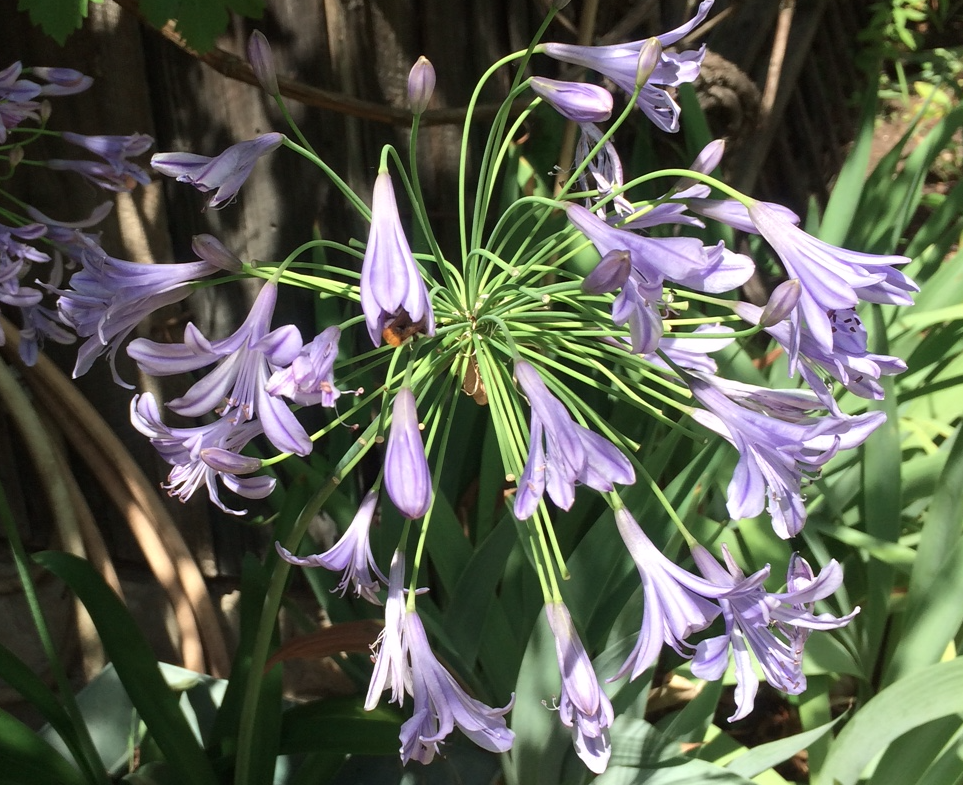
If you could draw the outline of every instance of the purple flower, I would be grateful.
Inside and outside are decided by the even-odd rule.
[[[532,77],[529,83],[533,92],[547,102],[566,119],[580,124],[606,121],[611,115],[613,104],[612,95],[605,89],[592,84],[562,81],[541,77]]]
[[[802,377],[813,390],[822,404],[835,414],[840,414],[831,386],[827,384],[821,372],[827,373],[855,395],[869,399],[882,400],[884,396],[883,388],[878,381],[881,376],[899,374],[906,370],[906,364],[898,357],[876,354],[868,351],[866,329],[853,309],[845,309],[828,313],[832,325],[833,341],[831,352],[824,351],[808,331],[801,331],[797,348],[798,368]],[[784,321],[764,328],[788,354],[793,338],[791,325]],[[759,324],[764,314],[763,309],[748,303],[740,302],[735,304],[733,309],[740,317],[753,324]]]
[[[693,394],[706,410],[696,409],[691,413],[695,420],[730,441],[739,450],[739,460],[728,488],[727,510],[734,519],[753,517],[763,512],[766,497],[774,531],[782,538],[794,536],[800,532],[807,519],[801,487],[803,472],[816,472],[840,450],[858,446],[885,421],[885,413],[873,412],[855,417],[828,415],[817,417],[808,413],[813,410],[825,409],[815,396],[801,391],[777,391],[728,381],[697,373],[685,378]]]
[[[664,643],[670,645],[680,656],[689,657],[693,648],[685,640],[693,633],[705,629],[720,612],[718,604],[708,599],[723,596],[729,589],[728,582],[721,588],[684,570],[662,554],[648,538],[625,507],[614,511],[618,530],[642,578],[644,609],[642,626],[634,649],[613,679],[620,678],[630,672],[633,680],[656,663]]]
[[[575,751],[589,769],[596,774],[604,773],[611,753],[611,744],[609,730],[614,719],[613,706],[601,688],[587,653],[578,635],[567,607],[561,602],[553,602],[545,606],[546,615],[555,639],[557,657],[562,680],[561,691],[558,702],[558,708],[561,722],[571,729]]]
[[[149,314],[162,307],[185,299],[192,291],[190,282],[216,272],[218,268],[204,261],[179,264],[144,264],[126,261],[110,257],[91,239],[73,229],[72,234],[80,244],[74,253],[84,267],[73,275],[66,290],[50,289],[59,295],[57,307],[63,321],[74,329],[80,337],[89,339],[80,347],[73,373],[74,379],[87,372],[96,358],[106,351],[115,382],[129,388],[118,376],[115,367],[115,355],[124,339]]]
[[[395,396],[384,464],[385,486],[389,497],[402,514],[411,519],[422,517],[429,511],[432,499],[432,483],[421,435],[415,398],[410,387],[402,387]]]
[[[592,242],[603,257],[612,251],[623,250],[629,253],[633,269],[640,274],[645,289],[654,292],[666,279],[703,292],[718,293],[738,288],[750,278],[754,270],[753,262],[747,257],[725,251],[720,246],[705,248],[699,239],[684,237],[653,238],[609,226],[605,221],[579,205],[571,204],[566,207],[569,221]]]
[[[428,59],[422,55],[411,68],[407,82],[407,88],[409,103],[412,114],[420,116],[427,108],[434,90],[436,82],[436,76],[434,68]]]
[[[276,448],[283,452],[306,455],[312,451],[312,442],[285,402],[268,394],[266,384],[274,369],[289,366],[303,346],[297,328],[288,324],[270,332],[277,295],[277,285],[269,282],[264,285],[244,322],[232,336],[211,342],[191,322],[185,327],[185,343],[164,344],[141,338],[133,340],[126,351],[144,372],[160,376],[192,371],[220,361],[216,368],[190,388],[185,395],[168,403],[168,407],[184,416],[199,417],[215,410],[237,423],[258,418],[266,436]]]
[[[278,148],[285,138],[283,134],[273,132],[231,146],[214,158],[190,153],[158,153],[152,156],[151,165],[157,171],[168,176],[175,177],[177,181],[191,184],[204,193],[218,189],[208,203],[209,208],[216,209],[232,200],[248,177],[258,159]]]
[[[20,78],[23,69],[21,64],[18,60],[0,72],[0,144],[6,143],[8,131],[16,127],[26,119],[38,120],[38,111],[40,104],[32,99],[38,96],[41,92],[41,87],[32,81]]]
[[[414,759],[427,765],[438,751],[438,746],[456,726],[480,747],[493,752],[507,752],[514,742],[514,733],[507,728],[504,716],[512,708],[514,697],[504,708],[494,709],[467,695],[431,651],[424,628],[417,613],[404,605],[404,554],[396,550],[392,560],[385,614],[385,627],[374,647],[377,651],[374,669],[365,702],[365,710],[371,710],[376,706],[384,689],[392,688],[391,701],[401,706],[406,692],[413,697],[413,716],[402,725],[400,736],[402,763]]]
[[[131,192],[138,184],[145,185],[150,182],[149,175],[140,167],[125,161],[120,169],[113,163],[81,160],[50,159],[44,163],[48,168],[58,171],[69,171],[79,174],[99,187],[112,192]]]
[[[263,432],[258,422],[237,423],[233,418],[223,417],[209,424],[193,428],[170,428],[163,423],[154,397],[149,393],[133,397],[131,404],[131,422],[137,430],[148,437],[163,459],[173,466],[166,485],[169,495],[185,503],[202,484],[207,487],[210,500],[223,511],[235,515],[245,515],[247,510],[232,510],[220,500],[216,477],[229,489],[242,497],[258,499],[268,496],[274,489],[275,479],[267,476],[238,477],[230,473],[217,470],[204,460],[202,453],[209,448],[218,448],[237,454],[250,440]]]
[[[626,485],[634,483],[635,475],[631,464],[622,452],[605,438],[574,422],[564,405],[550,393],[536,370],[524,360],[515,360],[515,376],[521,389],[531,404],[531,430],[529,455],[518,485],[514,506],[515,515],[522,520],[533,515],[545,490],[557,506],[567,510],[574,502],[574,485],[579,482],[600,491],[613,491],[615,483]]]
[[[45,340],[50,340],[63,345],[68,345],[76,342],[76,337],[64,328],[57,312],[38,304],[23,307],[21,311],[22,317],[22,324],[20,330],[19,354],[25,365],[32,366],[36,364],[39,352],[43,347]],[[3,342],[3,334],[0,330],[0,346]]]
[[[114,135],[84,135],[71,132],[64,132],[61,137],[66,141],[81,147],[101,157],[120,174],[130,165],[127,159],[145,153],[153,144],[154,140],[149,135],[137,134],[124,136]],[[138,171],[146,178],[146,174],[137,166]]]
[[[372,222],[362,267],[360,283],[361,303],[370,337],[375,346],[380,346],[386,323],[404,315],[413,325],[420,325],[427,335],[434,335],[434,317],[423,278],[404,235],[389,173],[384,171],[378,174],[373,191]]]
[[[280,95],[272,50],[266,36],[261,32],[255,29],[249,38],[247,48],[247,54],[248,60],[258,81],[267,94],[274,96]]]
[[[506,707],[493,708],[469,696],[441,664],[431,651],[423,625],[417,613],[413,611],[405,614],[405,640],[411,664],[411,692],[413,699],[413,716],[402,725],[400,736],[402,744],[401,751],[403,764],[413,759],[425,764],[430,763],[438,750],[438,746],[456,726],[476,745],[491,752],[508,752],[514,741],[514,732],[508,729],[504,717],[514,706],[514,694]]]
[[[754,202],[748,209],[750,220],[779,256],[790,277],[798,279],[803,287],[799,302],[790,319],[792,334],[789,351],[791,369],[796,367],[803,326],[807,329],[816,345],[824,352],[833,353],[834,329],[832,314],[855,308],[860,300],[877,303],[913,305],[909,292],[920,291],[916,284],[893,266],[908,263],[908,257],[895,255],[883,256],[849,251],[818,240],[792,224],[770,206],[761,202]]]
[[[723,544],[723,555],[728,572],[702,546],[694,546],[693,556],[701,572],[713,584],[730,587],[730,591],[719,600],[725,622],[725,634],[699,642],[690,668],[695,676],[711,680],[720,679],[728,667],[730,646],[736,665],[736,712],[728,718],[730,722],[744,718],[752,711],[759,682],[751,665],[750,650],[755,656],[767,681],[774,687],[788,694],[799,694],[806,689],[806,678],[802,671],[803,646],[811,631],[834,629],[847,625],[859,611],[858,607],[848,614],[838,618],[830,614],[813,615],[814,602],[833,594],[842,583],[842,570],[835,560],[830,561],[816,578],[804,559],[794,554],[790,562],[786,593],[768,593],[762,584],[769,574],[769,565],[747,579]]]
[[[334,386],[333,374],[341,331],[336,325],[327,328],[301,349],[299,354],[288,367],[276,370],[267,383],[266,390],[271,396],[284,396],[302,406],[311,406],[319,404],[325,407],[334,407],[342,392]]]
[[[353,520],[338,542],[326,552],[306,557],[297,557],[276,542],[276,548],[281,557],[290,563],[304,567],[323,567],[332,571],[343,571],[343,576],[337,588],[343,597],[350,584],[356,594],[377,605],[382,604],[377,594],[381,586],[378,579],[387,586],[388,580],[379,569],[373,557],[369,539],[370,526],[377,505],[378,495],[373,489],[366,494]],[[372,577],[372,571],[378,580]]]
[[[638,272],[633,269],[623,285],[620,293],[612,303],[612,319],[614,324],[620,326],[628,325],[630,334],[631,352],[638,354],[647,354],[655,351],[663,335],[662,315],[659,307],[662,302],[662,287],[648,288]]]
[[[55,67],[32,67],[27,70],[30,74],[48,83],[40,88],[40,94],[46,96],[61,96],[75,94],[86,90],[93,84],[93,79],[74,69]]]
[[[679,107],[664,88],[691,82],[697,78],[705,52],[705,46],[698,50],[679,53],[663,52],[638,97],[637,105],[660,129],[671,132],[679,130]],[[581,46],[550,43],[543,45],[542,51],[554,59],[588,68],[608,77],[630,95],[635,91],[640,52],[648,40],[639,41],[609,46]],[[706,17],[714,0],[702,0],[696,14],[690,21],[671,31],[657,37],[663,49],[679,41]]]

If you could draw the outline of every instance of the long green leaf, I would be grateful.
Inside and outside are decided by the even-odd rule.
[[[727,769],[746,778],[750,779],[783,762],[823,737],[837,725],[838,719],[805,732],[754,747],[726,765]]]
[[[896,739],[915,728],[942,717],[963,712],[963,657],[952,661],[935,664],[911,674],[883,690],[858,710],[836,739],[822,769],[813,780],[813,785],[855,785],[867,765]]]
[[[178,705],[178,698],[165,682],[149,645],[127,609],[97,571],[86,561],[66,553],[49,551],[36,554],[35,560],[66,583],[79,597],[93,620],[104,647],[141,718],[168,761],[181,772],[183,782],[192,785],[215,785],[216,781],[211,766]]]
[[[0,785],[89,785],[81,773],[50,745],[22,723],[4,711],[0,709]]]

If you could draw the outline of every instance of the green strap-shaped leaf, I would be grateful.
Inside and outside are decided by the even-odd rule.
[[[837,724],[838,719],[810,730],[782,739],[760,745],[752,748],[729,763],[726,768],[730,771],[748,779],[755,777],[765,771],[785,761],[824,736]]]
[[[963,711],[963,657],[951,661],[935,664],[914,673],[880,692],[864,706],[858,710],[833,743],[823,769],[813,778],[813,785],[855,785],[866,766],[896,739],[917,727],[934,720]]]
[[[29,728],[7,713],[0,709],[0,785],[84,785],[88,785],[82,774],[50,745]]]
[[[109,656],[132,702],[166,759],[179,770],[185,785],[217,785],[210,763],[179,708],[177,696],[167,685],[159,670],[155,656],[128,610],[95,569],[86,561],[70,554],[48,551],[35,555],[35,560],[66,583],[78,596],[92,618],[105,650]]]

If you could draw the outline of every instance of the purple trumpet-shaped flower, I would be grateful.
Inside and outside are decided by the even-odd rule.
[[[237,454],[252,439],[263,432],[258,422],[237,423],[233,418],[223,417],[213,423],[193,428],[170,428],[163,423],[154,397],[149,393],[133,397],[131,404],[131,422],[136,429],[148,437],[163,459],[173,466],[166,485],[169,495],[185,503],[201,485],[206,486],[210,500],[223,511],[235,515],[245,515],[247,510],[233,510],[221,501],[216,481],[217,477],[230,490],[244,498],[259,499],[268,496],[274,489],[275,479],[267,476],[239,477],[229,471],[220,470],[205,461],[203,453],[209,449],[218,449]],[[249,471],[250,467],[245,460],[244,471]]]
[[[776,391],[750,385],[744,385],[701,374],[694,374],[685,378],[693,394],[706,410],[695,409],[691,414],[695,420],[729,440],[739,450],[739,460],[728,488],[727,510],[734,519],[753,517],[763,512],[766,497],[774,531],[783,539],[798,535],[807,518],[801,486],[804,472],[816,472],[839,451],[861,445],[885,420],[885,413],[873,412],[854,417],[832,415],[812,416],[808,411],[825,409],[815,396],[799,391]]]
[[[892,266],[908,263],[908,257],[894,255],[882,256],[851,251],[834,246],[817,239],[795,226],[765,203],[755,202],[748,209],[749,217],[759,232],[775,250],[791,278],[799,279],[802,289],[799,302],[791,317],[790,368],[795,368],[800,350],[801,334],[804,326],[822,352],[832,354],[834,347],[834,334],[833,314],[854,309],[860,300],[883,304],[912,305],[911,292],[919,291],[917,284]]]
[[[190,153],[158,153],[152,156],[151,165],[158,172],[175,178],[179,182],[190,183],[203,193],[217,189],[207,206],[216,209],[232,200],[248,177],[259,158],[278,148],[284,141],[284,134],[273,132],[233,145],[214,158]]]
[[[603,122],[611,116],[613,101],[612,94],[600,86],[584,83],[562,81],[541,77],[532,77],[529,84],[534,93],[547,102],[566,119],[580,124]]]
[[[26,119],[39,119],[38,111],[40,104],[32,99],[38,96],[41,92],[41,86],[27,79],[20,79],[23,69],[19,60],[0,71],[0,144],[6,143],[8,131],[16,127]]]
[[[531,407],[531,430],[529,455],[518,485],[514,506],[515,515],[523,520],[534,514],[546,489],[554,504],[568,510],[574,502],[574,486],[578,482],[600,491],[613,491],[615,483],[626,485],[634,483],[635,475],[631,463],[621,451],[605,438],[574,422],[564,405],[550,393],[536,370],[522,359],[515,362],[515,376]]]
[[[390,568],[385,627],[374,647],[378,652],[364,707],[369,711],[376,706],[384,689],[392,689],[391,701],[401,706],[406,692],[413,697],[414,715],[402,725],[400,736],[402,763],[414,759],[426,764],[431,762],[440,744],[456,726],[480,747],[493,752],[507,752],[514,742],[514,733],[507,728],[504,716],[512,708],[514,697],[504,708],[494,709],[467,695],[431,651],[424,628],[417,613],[406,608],[404,597],[404,554],[396,550]]]
[[[370,337],[375,346],[380,346],[386,325],[400,318],[413,325],[418,325],[426,335],[434,335],[434,318],[424,281],[412,254],[402,228],[390,176],[386,170],[377,176],[373,192],[372,222],[362,267],[360,285],[361,303]]]
[[[115,135],[100,135],[90,136],[65,131],[62,136],[65,141],[83,148],[99,156],[119,174],[128,173],[136,180],[143,183],[149,182],[149,176],[139,167],[134,166],[126,159],[144,154],[154,143],[153,137],[142,134],[121,136]]]
[[[614,719],[613,708],[609,699],[600,686],[588,655],[578,635],[567,607],[561,601],[545,605],[546,616],[555,639],[557,657],[562,680],[558,708],[561,722],[572,730],[573,742],[576,753],[593,773],[600,774],[605,771],[612,751],[609,730]]]
[[[385,486],[389,497],[402,514],[411,519],[422,517],[429,511],[432,499],[432,485],[430,472],[421,436],[416,402],[412,389],[403,386],[396,395],[393,403],[391,423],[384,462]]]
[[[115,381],[123,387],[131,387],[119,378],[115,366],[115,356],[122,342],[146,316],[162,307],[185,299],[192,291],[191,282],[216,272],[218,268],[205,261],[176,264],[145,264],[126,261],[108,256],[94,240],[73,229],[73,239],[79,244],[70,251],[72,257],[79,260],[84,269],[72,274],[67,290],[51,288],[58,296],[57,307],[64,322],[73,328],[80,337],[89,339],[79,348],[73,376],[77,378],[87,372],[97,358],[106,351]]]
[[[185,327],[185,343],[166,344],[140,338],[133,340],[126,351],[144,372],[160,376],[189,372],[220,361],[216,368],[190,388],[185,395],[169,402],[168,407],[184,416],[199,417],[215,410],[237,423],[258,418],[267,438],[279,451],[305,455],[311,452],[312,442],[287,405],[266,391],[267,380],[275,369],[290,365],[302,349],[301,338],[296,326],[288,325],[269,331],[277,296],[277,284],[265,283],[247,318],[233,335],[218,341],[209,341],[192,322]]]
[[[377,594],[381,587],[380,581],[387,586],[388,580],[379,569],[372,555],[369,537],[370,528],[377,504],[378,494],[372,490],[367,493],[351,523],[337,543],[326,552],[305,557],[297,557],[278,543],[276,548],[281,557],[292,564],[304,567],[323,567],[332,571],[343,571],[342,579],[335,591],[339,590],[342,597],[350,585],[356,594],[374,604],[382,604]]]
[[[769,574],[769,565],[747,578],[723,545],[723,554],[727,569],[723,569],[711,554],[699,545],[693,549],[693,556],[699,569],[708,580],[717,585],[730,587],[730,591],[719,600],[725,622],[725,634],[699,642],[691,666],[692,673],[701,679],[718,680],[728,668],[730,646],[735,661],[737,684],[735,694],[736,712],[728,718],[730,722],[745,718],[752,710],[759,683],[751,664],[750,651],[754,654],[767,681],[774,687],[788,694],[799,694],[806,689],[806,678],[802,671],[803,644],[812,630],[836,629],[849,623],[859,611],[858,607],[844,617],[813,613],[814,602],[832,595],[842,583],[842,570],[835,560],[830,561],[816,578],[806,561],[794,554],[787,578],[787,592],[768,593],[762,584]]]
[[[55,67],[29,67],[28,72],[32,75],[48,83],[40,88],[40,94],[48,97],[70,95],[85,91],[92,85],[93,79],[74,69]]]
[[[665,89],[694,81],[698,76],[705,51],[705,46],[698,50],[679,53],[663,52],[639,94],[636,105],[663,131],[676,132],[679,128],[679,106]],[[543,45],[542,51],[554,59],[588,68],[608,77],[630,95],[635,91],[638,73],[640,53],[647,40],[633,42],[608,46],[582,46],[551,43]],[[657,38],[663,50],[679,41],[706,17],[714,0],[702,0],[695,16],[685,24]]]
[[[629,512],[624,507],[614,511],[618,530],[639,572],[643,585],[644,611],[641,630],[634,649],[613,679],[620,678],[628,673],[633,680],[656,663],[664,643],[670,645],[680,656],[689,657],[694,647],[685,640],[692,634],[706,628],[720,612],[719,604],[712,600],[724,595],[729,589],[728,583],[721,588],[684,570],[662,554],[649,539]]]
[[[881,376],[896,375],[906,370],[906,364],[898,357],[868,352],[867,333],[860,319],[852,308],[829,313],[833,334],[833,346],[830,352],[823,350],[808,331],[801,331],[797,348],[798,370],[803,378],[816,394],[822,404],[836,415],[841,414],[830,386],[826,382],[821,371],[829,374],[855,395],[868,399],[883,400],[884,392],[878,380]],[[793,341],[792,328],[788,322],[783,321],[764,328],[788,354]],[[764,315],[763,309],[749,303],[741,302],[735,304],[733,309],[740,317],[753,324],[759,324]]]
[[[325,407],[334,407],[342,392],[333,385],[334,364],[338,355],[338,347],[341,331],[338,326],[331,326],[322,331],[311,343],[304,346],[299,354],[288,367],[275,371],[267,383],[266,389],[269,395],[286,397],[302,406],[311,406],[319,404]]]
[[[652,238],[609,226],[605,221],[579,205],[571,204],[567,206],[567,215],[571,223],[591,241],[603,257],[612,251],[623,250],[629,253],[633,269],[639,274],[646,290],[653,292],[668,280],[702,292],[717,293],[738,288],[750,278],[754,270],[752,260],[745,256],[724,251],[720,246],[705,248],[699,239],[684,237]]]

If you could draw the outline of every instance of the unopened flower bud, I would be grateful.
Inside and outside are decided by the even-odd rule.
[[[540,77],[533,77],[530,81],[531,88],[538,96],[549,103],[565,118],[580,124],[604,122],[611,116],[613,101],[611,93],[600,86],[584,83],[561,81]]]
[[[257,458],[246,456],[221,448],[212,447],[201,449],[200,458],[205,464],[219,472],[235,475],[249,474],[260,470],[263,462]]]
[[[662,45],[658,38],[653,37],[646,40],[644,44],[640,48],[635,80],[636,86],[644,86],[660,61],[662,53]]]
[[[49,119],[52,112],[52,106],[49,100],[42,101],[40,106],[39,117],[41,125],[45,125]]]
[[[763,310],[759,320],[759,325],[763,327],[770,327],[786,319],[798,303],[801,292],[801,285],[799,279],[791,279],[777,286]]]
[[[16,145],[10,152],[8,159],[8,164],[11,170],[15,168],[23,159],[25,156],[24,148],[20,145]]]
[[[247,57],[257,79],[264,90],[271,96],[279,96],[279,90],[273,56],[268,40],[261,31],[254,30],[249,39],[247,49]]]
[[[212,264],[219,268],[232,273],[239,272],[243,266],[241,260],[232,253],[218,240],[210,234],[200,234],[192,237],[192,248],[199,258]]]
[[[429,60],[424,56],[420,56],[410,71],[408,79],[408,95],[411,112],[415,115],[421,115],[427,107],[433,93],[436,81],[435,71]]]
[[[596,266],[583,280],[581,287],[583,291],[595,294],[614,291],[623,287],[629,276],[631,270],[630,255],[626,250],[613,250],[606,254]]]

